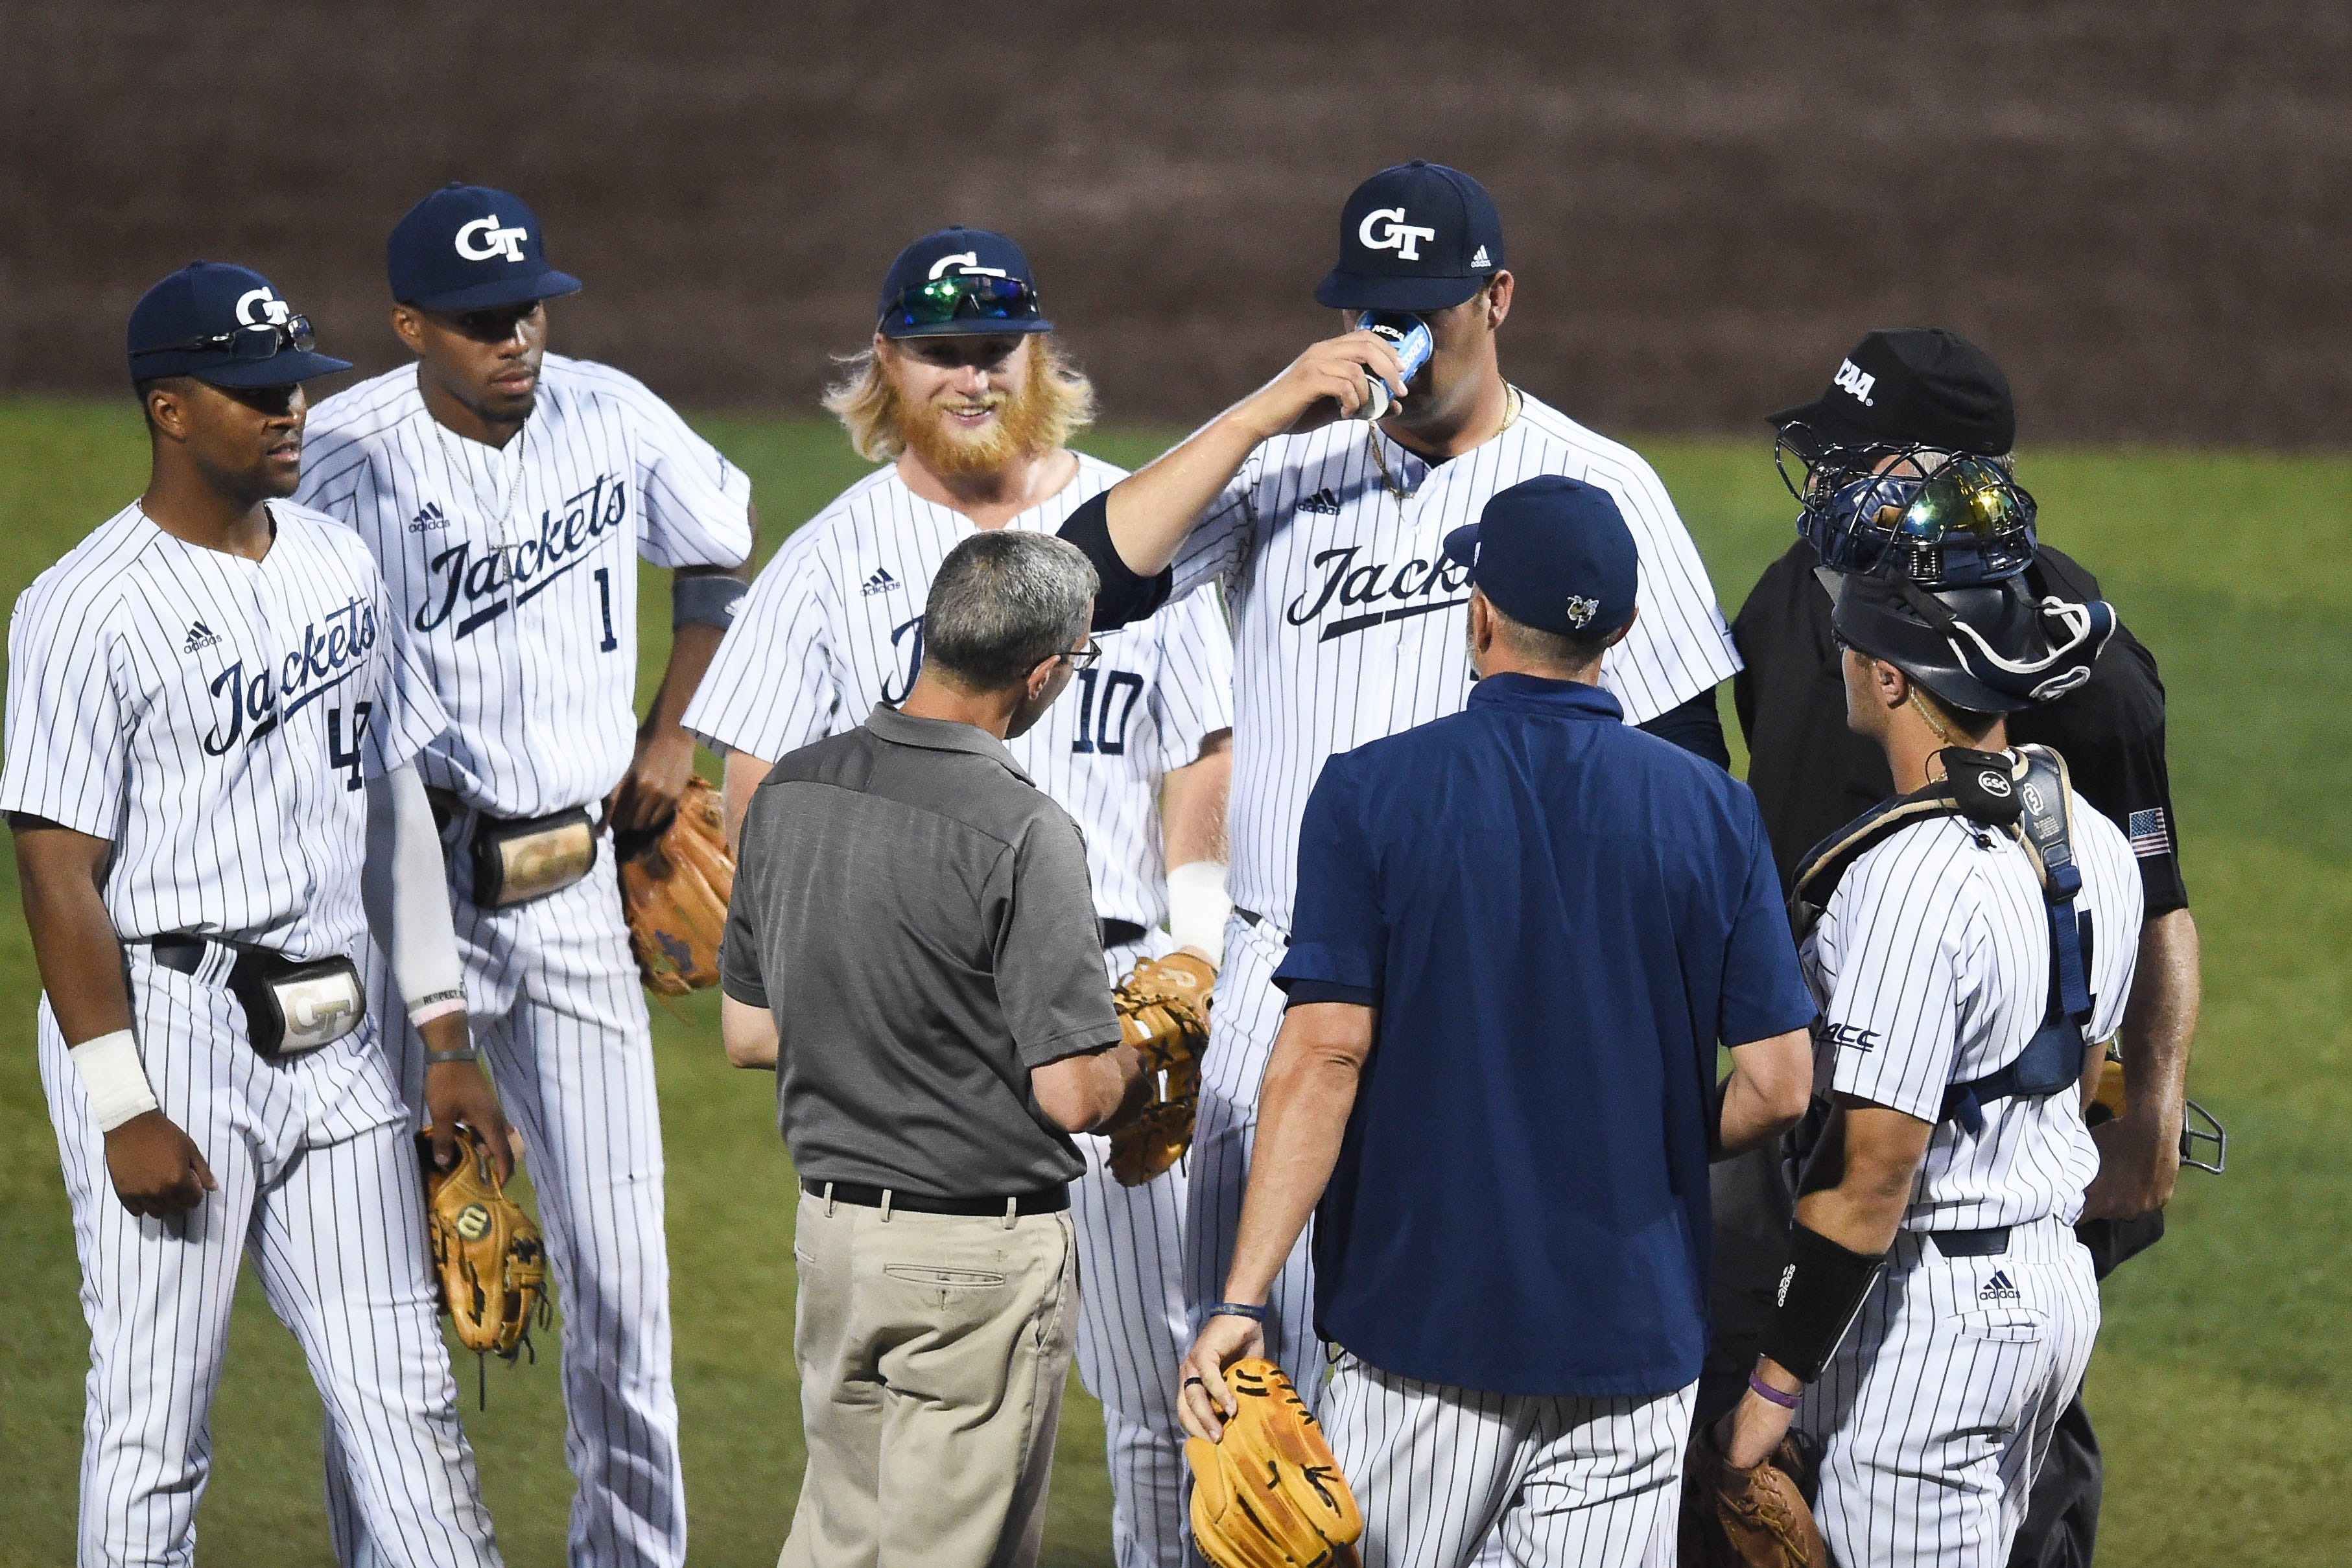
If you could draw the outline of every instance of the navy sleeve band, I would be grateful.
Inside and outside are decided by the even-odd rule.
[[[1854,1253],[1798,1222],[1790,1226],[1789,1261],[1780,1281],[1778,1305],[1759,1341],[1758,1350],[1809,1385],[1815,1381],[1854,1321],[1885,1256]]]
[[[709,625],[723,631],[731,626],[739,602],[749,591],[749,584],[734,578],[717,574],[699,573],[675,577],[672,587],[673,630],[689,624]]]
[[[1119,556],[1108,530],[1108,489],[1079,504],[1058,530],[1061,538],[1077,547],[1095,566],[1099,580],[1092,631],[1111,631],[1149,617],[1168,601],[1172,591],[1172,567],[1147,578],[1133,571]]]
[[[1370,989],[1332,982],[1301,979],[1285,980],[1277,977],[1273,983],[1286,993],[1286,1007],[1317,1003],[1341,1003],[1375,1008],[1379,1001],[1377,993]]]
[[[1730,760],[1717,706],[1715,688],[1711,687],[1677,706],[1637,726],[1641,730],[1678,746],[1728,770]]]

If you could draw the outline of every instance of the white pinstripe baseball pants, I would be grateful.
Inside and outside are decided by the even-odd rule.
[[[672,1366],[661,1142],[648,1014],[625,925],[609,836],[602,839],[591,874],[570,889],[500,912],[475,908],[464,872],[453,876],[456,926],[474,1034],[509,1120],[522,1132],[562,1320],[561,1363],[566,1409],[565,1460],[579,1483],[570,1517],[568,1559],[574,1568],[675,1568],[684,1561],[687,1528]],[[403,1020],[402,1081],[413,1106],[421,1104],[421,1041]],[[343,1546],[345,1563],[372,1565],[365,1540]],[[372,1006],[387,998],[389,977],[373,975]],[[336,1510],[339,1545],[352,1520]]]
[[[1999,1568],[2005,1563],[2056,1422],[2084,1380],[2101,1312],[2090,1257],[2068,1227],[2053,1218],[2012,1228],[2007,1251],[1992,1256],[1948,1258],[1918,1231],[1900,1234],[1852,1330],[1803,1400],[1796,1424],[1824,1443],[1816,1516],[1833,1558],[1846,1566],[1935,1563],[1937,1568]]]
[[[1178,1364],[1190,1342],[1182,1281],[1182,1229],[1189,1160],[1138,1187],[1124,1187],[1107,1169],[1109,1139],[1083,1134],[1075,1139],[1087,1161],[1087,1173],[1071,1185],[1072,1218],[1078,1245],[1080,1279],[1076,1354],[1082,1381],[1103,1405],[1108,1467],[1113,1491],[1112,1538],[1117,1568],[1178,1568],[1183,1560],[1186,1469],[1175,1400]],[[1124,978],[1138,960],[1173,949],[1168,934],[1154,930],[1136,943],[1111,948],[1105,956],[1113,983]]]
[[[1271,981],[1284,954],[1283,941],[1267,927],[1254,926],[1235,915],[1227,925],[1226,964],[1218,978],[1212,1014],[1212,1035],[1192,1148],[1184,1238],[1187,1305],[1195,1332],[1208,1305],[1221,1299],[1237,1236],[1257,1120],[1257,1092],[1282,1019],[1286,998]],[[1313,1328],[1314,1280],[1310,1251],[1311,1218],[1271,1288],[1265,1330],[1268,1356],[1283,1366],[1310,1409],[1318,1409],[1328,1375],[1324,1344]]]
[[[194,1209],[169,1218],[133,1218],[114,1192],[85,1091],[45,998],[37,1016],[41,1073],[58,1143],[82,1274],[81,1304],[90,1333],[77,1557],[84,1568],[193,1563],[195,1511],[210,1471],[210,1406],[221,1372],[241,1254],[250,1255],[268,1301],[298,1340],[324,1403],[331,1447],[339,1434],[347,1455],[342,1507],[365,1521],[385,1563],[414,1568],[499,1563],[426,1278],[421,1178],[413,1145],[375,1057],[374,1028],[281,1065],[266,1062],[247,1045],[241,1009],[222,987],[228,963],[218,949],[197,977],[158,967],[136,946],[130,951],[130,986],[142,1053],[162,1110],[196,1143],[220,1186]]]
[[[1696,1385],[1661,1396],[1595,1398],[1487,1394],[1393,1375],[1343,1352],[1334,1366],[1322,1418],[1328,1438],[1361,1508],[1366,1526],[1360,1548],[1364,1568],[1462,1568],[1476,1556],[1517,1564],[1575,1564],[1581,1568],[1673,1568],[1684,1458]]]

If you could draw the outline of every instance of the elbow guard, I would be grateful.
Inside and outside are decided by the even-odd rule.
[[[1851,1327],[1886,1255],[1855,1254],[1800,1223],[1791,1226],[1789,1260],[1779,1283],[1777,1306],[1759,1343],[1758,1350],[1808,1385],[1813,1383]]]
[[[1098,584],[1092,630],[1108,632],[1149,617],[1165,603],[1172,592],[1172,568],[1147,577],[1134,572],[1120,557],[1108,532],[1108,489],[1078,504],[1059,530],[1060,537],[1084,552],[1097,570]]]

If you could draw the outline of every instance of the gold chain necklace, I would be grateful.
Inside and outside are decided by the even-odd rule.
[[[1368,444],[1384,486],[1402,506],[1411,497],[1392,476],[1382,452],[1376,423],[1367,422]],[[1496,432],[1488,439],[1498,437],[1515,424],[1523,406],[1523,396],[1514,385],[1506,382],[1507,402],[1505,414]]]

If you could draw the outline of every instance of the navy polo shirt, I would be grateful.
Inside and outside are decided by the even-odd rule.
[[[1716,1113],[1717,1051],[1807,1027],[1816,1013],[1798,965],[1766,829],[1749,789],[1717,766],[1623,724],[1618,702],[1593,686],[1506,674],[1478,683],[1465,710],[1329,759],[1304,811],[1293,943],[1275,978],[1293,1002],[1346,1000],[1379,1009],[1376,1040],[1314,1228],[1318,1331],[1384,1372],[1470,1389],[1514,1395],[1658,1396],[1698,1377],[1706,1337],[1709,1121]]]

